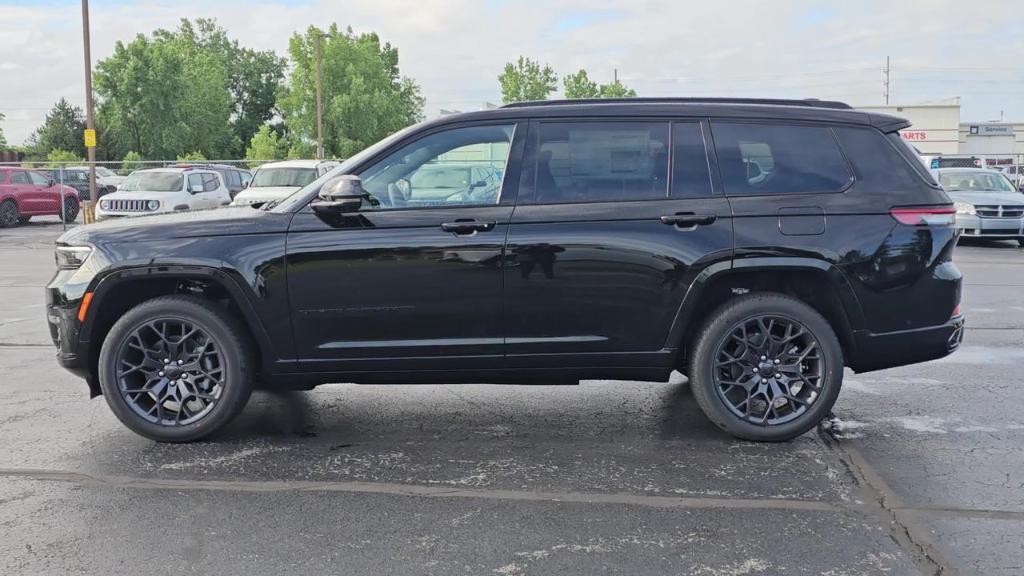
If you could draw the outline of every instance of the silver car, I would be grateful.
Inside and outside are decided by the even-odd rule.
[[[933,171],[936,179],[955,203],[957,228],[961,230],[964,237],[1017,240],[1024,247],[1024,194],[1015,187],[1001,171],[973,168],[943,168]]]

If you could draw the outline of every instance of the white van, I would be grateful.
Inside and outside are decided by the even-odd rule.
[[[257,169],[248,187],[236,195],[232,204],[237,205],[245,205],[260,204],[270,201],[283,199],[320,177],[339,165],[339,161],[327,160],[292,160],[264,164]]]
[[[220,175],[213,170],[198,168],[180,168],[170,167],[140,170],[129,175],[118,191],[103,196],[96,208],[96,220],[118,217],[131,217],[179,211],[215,208],[227,205],[231,202],[230,194]]]

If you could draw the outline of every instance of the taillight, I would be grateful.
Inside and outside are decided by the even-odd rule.
[[[953,225],[956,212],[954,206],[945,206],[943,207],[901,207],[891,209],[890,213],[892,217],[902,224],[913,226],[949,226]]]

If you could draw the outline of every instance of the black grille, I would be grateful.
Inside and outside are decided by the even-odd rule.
[[[1006,206],[990,205],[992,206],[976,206],[976,212],[979,217],[986,218],[1019,218],[1024,217],[1024,205]]]
[[[109,208],[106,208],[110,211],[123,212],[144,212],[149,211],[147,207],[148,200],[107,200]]]

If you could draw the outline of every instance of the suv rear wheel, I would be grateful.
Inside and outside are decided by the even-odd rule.
[[[187,442],[205,437],[223,427],[242,410],[251,393],[250,352],[242,327],[221,308],[203,299],[187,296],[166,296],[147,301],[130,310],[114,324],[104,341],[99,358],[100,383],[106,400],[117,417],[127,426],[140,435],[160,442]]]
[[[0,203],[0,228],[12,227],[18,224],[20,217],[19,211],[16,203],[13,199],[8,199]]]
[[[782,441],[794,438],[808,431],[828,415],[839,394],[843,373],[843,355],[837,337],[829,324],[816,310],[796,299],[781,294],[763,293],[743,296],[725,303],[714,312],[699,334],[691,361],[690,371],[694,396],[702,410],[713,423],[734,436],[754,441]]]

